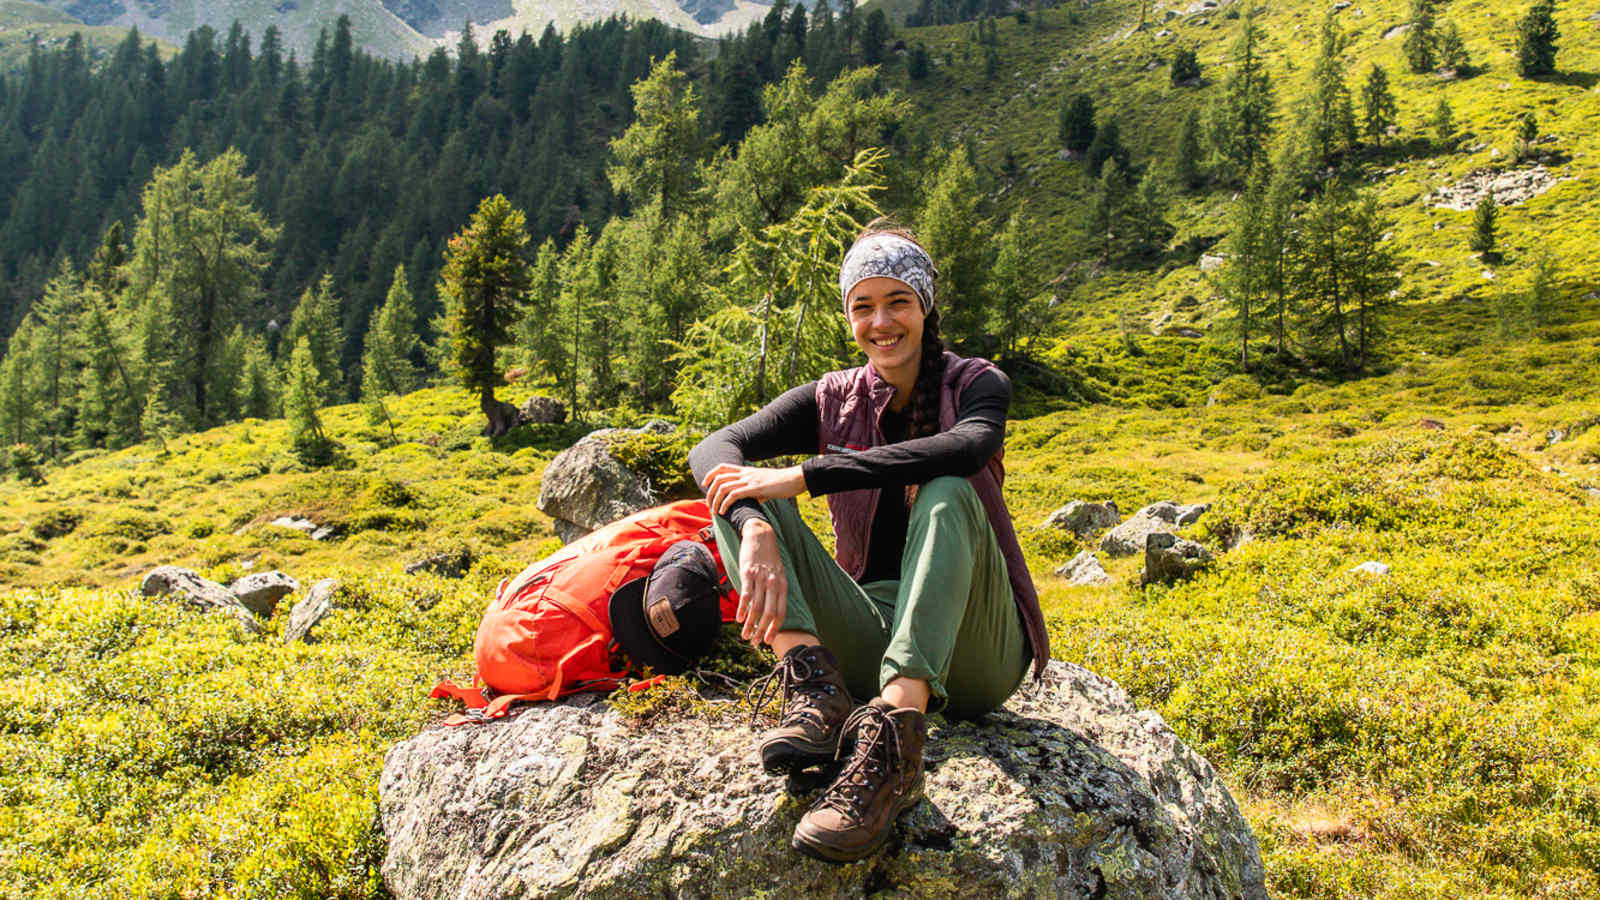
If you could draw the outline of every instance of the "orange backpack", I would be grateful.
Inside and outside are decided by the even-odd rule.
[[[469,689],[444,680],[430,692],[432,698],[456,697],[485,718],[501,718],[515,702],[553,699],[578,691],[614,689],[626,674],[626,663],[613,652],[608,606],[611,595],[621,584],[649,574],[660,556],[679,540],[697,539],[707,544],[725,580],[725,572],[711,529],[712,518],[705,500],[685,500],[641,511],[587,535],[524,569],[515,578],[501,582],[485,613],[475,636],[476,673]],[[723,622],[734,622],[738,599],[731,590],[720,599]],[[475,715],[448,719],[450,725],[481,718]],[[493,699],[480,688],[492,688]]]

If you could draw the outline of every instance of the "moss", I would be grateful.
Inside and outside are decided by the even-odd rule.
[[[668,498],[695,496],[699,491],[688,466],[687,455],[698,438],[681,430],[662,435],[651,431],[614,432],[607,437],[607,449],[627,466],[644,477],[659,497]]]

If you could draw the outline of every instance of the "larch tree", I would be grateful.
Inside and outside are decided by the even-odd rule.
[[[496,360],[498,347],[509,343],[531,282],[529,266],[522,254],[528,241],[525,215],[500,194],[483,199],[468,225],[449,241],[439,283],[439,296],[445,301],[450,339],[450,361],[463,387],[478,392],[481,410],[488,420],[485,435],[500,436],[516,424],[516,408],[495,398],[495,388],[504,382]]]
[[[917,219],[917,233],[931,254],[940,275],[939,289],[943,332],[956,341],[976,336],[982,331],[985,305],[981,292],[984,276],[985,224],[978,214],[979,193],[975,172],[963,145],[950,150],[927,184],[926,201]]]
[[[1324,17],[1320,34],[1320,49],[1311,73],[1311,89],[1302,106],[1302,127],[1319,163],[1324,166],[1332,165],[1338,155],[1354,143],[1356,136],[1354,110],[1341,59],[1345,41],[1334,12],[1330,10]]]
[[[254,205],[254,177],[243,174],[246,163],[243,154],[231,148],[204,165],[187,149],[171,168],[158,168],[143,192],[130,261],[130,292],[138,305],[163,304],[159,311],[168,334],[182,333],[182,338],[167,342],[172,386],[182,386],[183,409],[175,411],[189,428],[217,424],[225,410],[211,401],[211,387],[223,379],[216,363],[233,326],[262,294],[262,276],[280,231]]]
[[[1263,33],[1252,10],[1244,14],[1240,34],[1230,52],[1233,68],[1224,82],[1222,95],[1210,111],[1209,130],[1214,151],[1220,165],[1218,171],[1229,183],[1242,184],[1258,161],[1264,160],[1273,130],[1273,119],[1276,107],[1275,95],[1262,47]]]
[[[1376,145],[1381,145],[1384,138],[1397,121],[1398,112],[1395,98],[1390,88],[1387,72],[1381,65],[1373,62],[1362,90],[1363,116],[1362,131]]]
[[[322,404],[327,405],[338,401],[343,395],[342,375],[339,363],[343,339],[340,323],[339,302],[333,291],[333,277],[325,272],[318,280],[315,287],[306,287],[292,314],[285,341],[291,351],[304,338],[308,343],[308,349],[318,385],[317,395]]]
[[[412,389],[416,373],[410,359],[418,344],[415,305],[404,265],[395,268],[385,302],[376,313],[367,332],[363,360],[362,397],[369,401],[387,396],[402,394]]]
[[[1345,254],[1349,298],[1354,314],[1355,344],[1355,364],[1358,369],[1366,369],[1380,333],[1380,312],[1391,304],[1400,284],[1396,256],[1392,243],[1383,239],[1392,223],[1382,216],[1375,191],[1362,191],[1351,207]]]
[[[649,75],[631,86],[636,118],[626,131],[609,144],[614,161],[605,170],[613,190],[629,197],[636,206],[656,202],[667,219],[685,209],[698,187],[704,144],[700,131],[700,110],[697,96],[687,74],[677,67],[675,51],[653,65]]]
[[[1039,288],[1039,275],[1027,224],[1020,213],[1013,213],[998,238],[995,264],[991,269],[985,293],[990,309],[992,328],[1000,338],[1002,348],[1009,357],[1019,353],[1019,340],[1025,334],[1036,332],[1037,307],[1030,302]]]

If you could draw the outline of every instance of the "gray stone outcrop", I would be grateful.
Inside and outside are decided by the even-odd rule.
[[[639,429],[602,429],[591,433],[555,457],[544,470],[537,505],[539,509],[554,519],[556,533],[563,541],[570,542],[613,521],[671,499],[659,491],[645,475],[631,468],[611,451],[610,440],[638,432],[669,433],[675,429],[670,423],[654,421]]]
[[[293,606],[282,638],[285,643],[297,641],[311,642],[313,629],[334,610],[333,597],[339,586],[337,579],[325,578],[313,584],[307,595]]]
[[[1103,567],[1096,556],[1091,551],[1082,551],[1066,563],[1056,569],[1054,574],[1068,581],[1069,585],[1079,586],[1092,585],[1108,585],[1114,581]]]
[[[788,842],[805,803],[786,795],[781,780],[763,773],[745,717],[657,719],[650,725],[634,725],[594,694],[531,707],[489,724],[430,728],[388,751],[380,781],[379,814],[388,845],[381,876],[395,897],[501,898],[506,897],[849,897],[874,896],[1264,898],[1264,875],[1257,842],[1211,764],[1181,742],[1156,712],[1136,709],[1120,687],[1077,666],[1053,660],[1039,683],[1031,680],[1001,709],[978,724],[935,720],[928,746],[925,798],[900,819],[886,848],[858,863],[837,867],[802,857]]]
[[[250,574],[235,580],[228,588],[246,608],[259,617],[270,618],[282,598],[298,590],[300,586],[295,579],[279,571],[270,571]]]
[[[1214,564],[1214,557],[1207,548],[1196,542],[1180,538],[1171,533],[1156,532],[1148,536],[1145,551],[1145,566],[1142,580],[1144,584],[1170,584],[1187,580]]]
[[[141,595],[148,597],[170,597],[184,602],[197,609],[206,610],[218,609],[231,613],[250,633],[261,633],[262,627],[255,617],[228,588],[200,576],[193,570],[165,564],[152,570],[141,579]]]
[[[1040,527],[1063,529],[1072,532],[1075,536],[1084,537],[1116,525],[1120,520],[1120,515],[1114,502],[1108,500],[1103,502],[1088,502],[1075,499],[1049,514]]]

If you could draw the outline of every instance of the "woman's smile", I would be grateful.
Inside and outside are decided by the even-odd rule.
[[[880,276],[864,279],[852,289],[847,307],[853,337],[876,371],[899,388],[909,389],[915,378],[920,364],[923,327],[926,317],[919,297],[906,283],[894,278]]]

